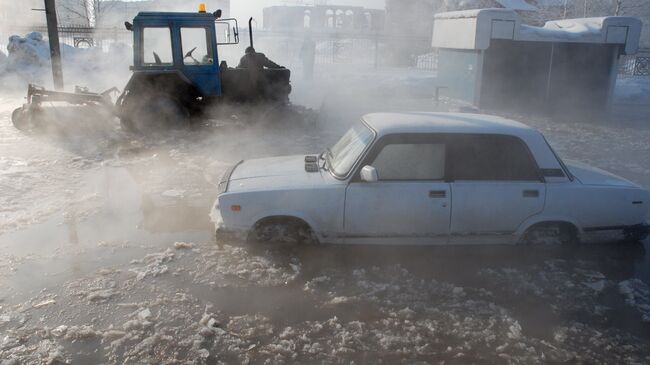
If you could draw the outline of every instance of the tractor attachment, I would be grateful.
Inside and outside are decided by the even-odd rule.
[[[43,103],[65,102],[66,103],[79,106],[98,106],[110,111],[114,115],[114,105],[110,96],[113,93],[120,91],[116,88],[112,88],[102,93],[97,93],[89,92],[87,88],[80,87],[76,86],[74,93],[47,90],[44,88],[31,84],[28,86],[27,103],[20,108],[16,109],[12,114],[12,122],[15,127],[20,130],[29,130],[41,127],[45,122],[43,115]]]

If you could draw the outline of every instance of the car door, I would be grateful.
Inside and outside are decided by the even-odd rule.
[[[363,182],[356,173],[346,191],[344,229],[342,234],[346,243],[381,244],[436,244],[447,243],[451,208],[451,198],[449,184],[444,181],[446,154],[446,146],[438,137],[408,136],[401,135],[382,138],[359,166],[359,170],[367,165],[372,166],[377,170],[378,182]]]
[[[448,140],[449,149],[448,172],[453,200],[453,208],[451,216],[450,243],[510,243],[517,228],[529,217],[541,212],[544,207],[546,188],[534,158],[523,141],[514,136],[496,135],[455,135]]]

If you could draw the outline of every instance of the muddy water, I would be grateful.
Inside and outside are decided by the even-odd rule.
[[[647,363],[650,359],[650,259],[646,252],[649,242],[625,245],[613,243],[568,248],[550,247],[305,247],[249,246],[231,242],[214,243],[207,214],[215,196],[215,181],[232,161],[259,156],[317,152],[335,140],[356,112],[339,110],[325,114],[328,124],[293,128],[222,126],[170,136],[163,140],[139,139],[123,135],[115,125],[88,126],[95,134],[94,144],[73,129],[51,136],[26,136],[11,129],[5,109],[0,114],[2,220],[0,230],[0,359],[29,363],[351,363],[469,363],[474,362],[511,363],[584,362],[593,363]],[[649,186],[647,142],[650,131],[644,128],[558,124],[540,120],[535,123],[565,155],[582,158]],[[615,134],[618,143],[606,139]],[[604,153],[603,145],[615,153]]]

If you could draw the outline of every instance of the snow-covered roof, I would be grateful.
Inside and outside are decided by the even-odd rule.
[[[488,49],[492,39],[507,39],[519,41],[618,44],[622,45],[624,54],[634,54],[638,50],[642,24],[639,19],[632,17],[609,17],[570,19],[548,21],[543,27],[539,27],[523,24],[521,17],[514,11],[509,9],[478,9],[472,10],[436,14],[434,25],[433,46],[440,48],[471,49],[482,50]]]
[[[530,4],[524,0],[496,0],[496,2],[503,6],[505,8],[514,10],[527,11],[535,11],[539,10],[538,8]]]
[[[523,139],[534,136],[539,134],[535,130],[521,123],[496,116],[475,114],[457,113],[436,113],[413,112],[409,113],[382,113],[368,114],[363,117],[364,121],[380,135],[400,133],[458,133],[481,134],[500,134],[517,136]]]

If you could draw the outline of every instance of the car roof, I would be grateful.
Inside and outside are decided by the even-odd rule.
[[[537,131],[519,122],[491,115],[459,113],[408,112],[410,113],[377,113],[365,115],[362,119],[380,135],[408,133],[455,133],[478,134],[499,134],[516,136],[524,139],[540,135]]]

